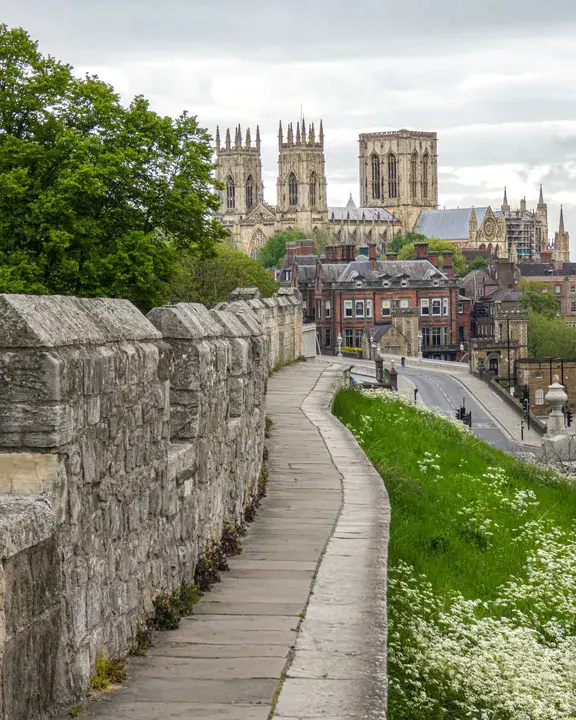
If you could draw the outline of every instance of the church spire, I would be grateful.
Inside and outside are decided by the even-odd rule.
[[[218,152],[220,149],[221,144],[219,127],[218,125],[216,129],[216,134],[215,138],[216,148]]]
[[[225,145],[227,150],[229,150],[231,147],[231,142],[230,129],[228,128],[227,127]]]
[[[281,148],[283,143],[283,132],[282,123],[280,119],[279,124],[278,137],[279,147],[280,148]]]
[[[539,197],[538,206],[541,207],[545,205],[543,195],[543,191],[542,184],[540,184],[540,190]]]
[[[565,232],[564,224],[563,211],[563,207],[561,204],[560,212],[559,229],[558,234],[562,236]]]
[[[321,147],[323,148],[324,144],[324,138],[323,123],[321,118],[320,122],[319,135],[319,142]]]
[[[251,137],[250,128],[248,127],[246,132],[245,145],[246,148],[249,149],[251,148]]]
[[[257,125],[256,132],[256,149],[260,154],[261,143],[259,127],[259,125]]]
[[[302,119],[302,143],[305,144],[306,144],[306,131],[305,120],[303,116]]]
[[[508,188],[504,187],[504,193],[503,202],[501,208],[502,212],[508,212],[510,211],[510,207],[508,203],[507,194],[507,189]]]

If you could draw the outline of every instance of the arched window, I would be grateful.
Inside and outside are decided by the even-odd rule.
[[[381,185],[380,162],[380,158],[375,152],[371,157],[371,166],[372,188],[372,199],[380,199],[381,195]]]
[[[397,175],[397,161],[396,157],[393,153],[389,153],[388,158],[388,196],[391,198],[397,198],[398,194]]]
[[[316,175],[313,171],[310,177],[309,194],[310,207],[314,207],[316,205],[317,197],[317,182]]]
[[[254,193],[253,180],[251,174],[246,181],[246,206],[247,210],[252,209],[254,202]]]
[[[410,184],[411,198],[415,200],[417,193],[417,161],[418,157],[417,152],[414,152],[411,157],[410,166]]]
[[[289,178],[289,205],[294,206],[298,205],[298,185],[295,174],[291,171]]]
[[[423,155],[422,164],[422,196],[424,200],[428,199],[429,193],[429,156],[427,152]]]
[[[229,175],[226,182],[226,201],[227,209],[235,209],[235,185],[233,180]]]

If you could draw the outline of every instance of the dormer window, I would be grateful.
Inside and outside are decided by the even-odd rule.
[[[438,278],[434,278],[433,283],[434,286],[437,287],[439,286],[440,282]]]
[[[391,287],[390,286],[390,281],[386,279],[382,281],[382,287],[387,288]]]
[[[401,287],[407,287],[408,285],[408,280],[404,278],[404,279],[401,280]]]
[[[358,289],[362,288],[362,281],[358,280],[357,282],[356,280],[355,287]]]

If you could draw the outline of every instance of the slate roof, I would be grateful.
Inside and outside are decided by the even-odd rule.
[[[294,259],[298,266],[311,265],[316,265],[317,261],[317,257],[314,255],[295,255]]]
[[[321,267],[322,269],[322,280],[325,282],[337,282],[339,277],[342,272],[344,265],[341,263],[337,264],[333,263],[322,263]]]
[[[497,288],[492,292],[478,299],[478,302],[485,300],[493,302],[494,301],[499,300],[503,302],[519,302],[524,293],[516,290],[505,288]]]
[[[297,265],[297,273],[299,282],[306,283],[310,282],[314,282],[316,277],[316,265]]]
[[[414,230],[429,238],[434,237],[447,240],[461,240],[469,237],[469,222],[471,213],[473,208],[457,208],[459,209],[427,210],[421,211]],[[489,208],[487,207],[474,208],[479,228]]]
[[[349,212],[351,221],[360,221],[364,220],[369,221],[375,220],[378,221],[394,221],[397,219],[389,212],[382,208],[359,207],[351,206],[349,200],[349,204],[344,207],[334,206],[328,208],[328,216],[330,220],[346,220]]]
[[[393,324],[390,323],[386,323],[373,326],[367,326],[366,329],[370,336],[373,342],[378,341],[389,331]]]
[[[392,280],[405,276],[410,281],[428,281],[435,277],[448,280],[447,276],[440,271],[427,260],[384,261],[378,260],[376,264],[376,271],[372,270],[371,262],[366,256],[357,256],[356,260],[343,266],[339,264],[340,274],[337,282],[349,282],[363,278],[370,281],[382,280],[386,274]]]
[[[517,266],[520,271],[521,275],[525,277],[544,276],[551,276],[564,277],[576,274],[576,263],[564,263],[563,268],[554,268],[551,264],[533,263],[521,263]]]

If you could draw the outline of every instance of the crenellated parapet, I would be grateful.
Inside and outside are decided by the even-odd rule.
[[[238,522],[255,494],[262,462],[268,373],[277,363],[295,361],[300,355],[302,312],[296,295],[237,300],[213,310],[194,304],[168,305],[143,316],[129,301],[50,296],[0,295],[0,628],[0,720],[27,720],[42,717],[51,708],[74,701],[87,691],[98,652],[125,654],[132,648],[138,623],[150,616],[154,597],[192,580],[201,547],[220,538],[225,521]]]

